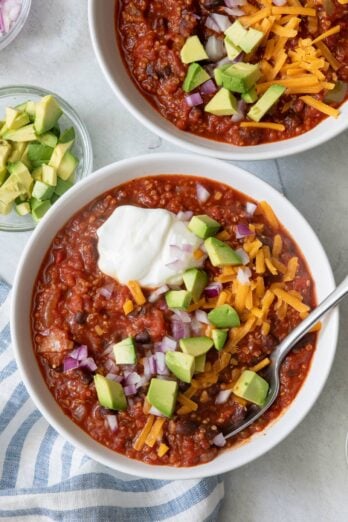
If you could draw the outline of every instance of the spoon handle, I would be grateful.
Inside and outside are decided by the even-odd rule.
[[[284,340],[284,341],[279,344],[277,349],[273,352],[272,357],[273,361],[279,366],[283,359],[292,348],[317,322],[324,314],[340,302],[348,293],[348,275],[345,278],[329,296],[325,298],[323,302],[312,311]]]

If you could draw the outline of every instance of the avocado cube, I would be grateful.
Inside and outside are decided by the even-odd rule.
[[[210,236],[204,243],[206,249],[210,260],[213,266],[239,265],[243,263],[240,257],[229,245],[224,242]]]
[[[31,210],[31,212],[35,209],[40,205],[41,205],[42,201],[39,200],[32,197],[31,197],[29,201],[30,206]]]
[[[30,143],[28,147],[28,157],[34,169],[40,166],[45,163],[48,164],[51,157],[54,149],[52,147],[39,143]]]
[[[213,330],[212,331],[212,338],[214,345],[214,346],[218,351],[222,350],[226,342],[228,334],[228,330],[219,329],[215,329]]]
[[[149,389],[146,397],[149,403],[154,407],[160,411],[164,416],[169,417],[173,415],[176,403],[178,391],[178,383],[175,381],[164,380],[153,378],[150,383]]]
[[[210,78],[209,74],[200,65],[196,63],[192,63],[189,67],[183,84],[183,89],[185,92],[189,92],[195,89],[202,84],[209,80]]]
[[[25,112],[26,110],[27,102],[23,102],[23,103],[16,106],[13,108],[20,112]]]
[[[244,93],[241,95],[243,100],[247,103],[253,103],[257,101],[258,97],[257,92],[255,87],[252,87],[250,90],[245,93]]]
[[[258,123],[261,119],[279,99],[285,91],[286,89],[283,85],[273,84],[267,90],[259,99],[256,104],[252,106],[247,115],[252,120]]]
[[[194,356],[186,353],[178,352],[166,352],[165,357],[165,361],[168,368],[177,378],[186,383],[190,383],[195,370],[195,360]]]
[[[42,171],[43,169],[41,165],[40,167],[38,167],[31,172],[32,178],[36,181],[42,181]]]
[[[10,158],[12,154],[12,148],[11,144],[4,140],[0,140],[0,167],[6,167],[7,162],[10,161]]]
[[[238,113],[237,100],[230,91],[225,85],[224,80],[223,81],[224,87],[219,90],[213,97],[205,107],[204,111],[218,116],[229,116]]]
[[[54,186],[51,186],[47,184],[42,181],[35,181],[32,193],[32,197],[36,199],[38,199],[42,201],[50,199],[54,192],[55,188]]]
[[[26,104],[26,106],[25,110],[29,117],[31,122],[34,122],[35,118],[36,110],[36,103],[32,101],[28,101]]]
[[[47,132],[37,137],[38,140],[41,144],[46,145],[52,148],[52,149],[57,145],[58,141],[58,139],[56,135],[51,132]]]
[[[190,292],[183,290],[171,290],[166,293],[165,296],[166,303],[169,308],[173,309],[186,310],[189,306],[192,300],[192,296]]]
[[[61,178],[57,178],[57,184],[55,190],[55,194],[59,196],[61,196],[68,190],[73,186],[73,183],[67,180],[67,181],[62,180]]]
[[[70,178],[74,173],[76,169],[78,164],[78,160],[74,155],[69,152],[66,152],[63,157],[61,162],[58,168],[57,173],[58,177],[64,180],[66,180]]]
[[[121,384],[115,381],[109,379],[97,373],[94,377],[94,382],[96,390],[99,403],[104,407],[109,409],[116,410],[127,410],[127,401]]]
[[[9,175],[8,171],[6,167],[0,167],[0,186],[5,182]]]
[[[260,68],[258,64],[252,64],[240,62],[232,65],[223,71],[222,76],[222,86],[230,91],[241,93],[244,93],[251,89],[257,81],[261,76]]]
[[[11,129],[14,122],[17,116],[20,115],[20,111],[12,108],[10,107],[6,107],[5,112],[5,124],[7,129]]]
[[[215,235],[219,230],[221,226],[217,221],[210,217],[206,215],[198,215],[192,217],[188,225],[189,230],[195,234],[198,237],[202,239],[206,239],[211,236]]]
[[[263,406],[268,393],[269,387],[268,382],[257,374],[257,373],[250,370],[244,370],[233,388],[233,393],[239,397],[240,397],[259,406]]]
[[[42,167],[42,181],[48,185],[55,187],[56,187],[57,183],[57,175],[56,170],[52,167],[45,164],[43,164]]]
[[[183,63],[187,64],[198,61],[208,59],[208,56],[198,36],[194,35],[189,37],[186,41],[180,52],[180,56]]]
[[[73,127],[71,127],[69,128],[64,130],[60,136],[59,139],[59,143],[68,143],[75,140],[75,131]]]
[[[71,141],[64,143],[58,143],[54,149],[51,158],[49,162],[49,165],[57,169],[58,170],[64,156],[69,150],[73,144],[73,143],[72,139]]]
[[[206,360],[206,354],[202,354],[202,355],[195,357],[195,374],[204,372],[205,368]]]
[[[30,143],[27,143],[23,153],[20,160],[30,171],[32,168],[32,166],[28,155]]]
[[[26,142],[14,142],[13,144],[11,153],[8,159],[9,164],[10,163],[14,163],[21,160],[22,157],[26,148],[27,144]],[[0,152],[1,150],[1,143],[0,145]],[[0,159],[0,165],[1,163],[1,158]],[[1,153],[0,156],[1,157]]]
[[[113,348],[116,364],[136,364],[136,356],[135,345],[134,341],[132,337],[128,337],[120,342],[113,345]]]
[[[19,128],[21,129],[13,130],[8,130],[3,134],[4,139],[16,142],[28,142],[35,141],[36,139],[36,135],[33,124],[32,124]]]
[[[2,185],[0,188],[0,199],[4,204],[11,203],[18,197],[22,195],[29,196],[31,192],[33,181],[31,176],[26,166],[21,162],[17,162],[12,164],[8,164],[8,168],[10,175]]]
[[[15,209],[18,215],[23,216],[29,214],[31,210],[29,202],[23,202],[21,203],[16,205]]]
[[[51,198],[50,201],[52,205],[61,197],[55,192]]]
[[[235,309],[228,304],[223,304],[210,311],[208,315],[208,318],[211,323],[218,328],[231,328],[235,327],[240,326],[240,320],[238,315]]]
[[[223,65],[214,69],[214,77],[215,81],[218,86],[222,86],[223,75],[224,71],[228,69],[230,66],[229,62],[228,64]]]
[[[182,351],[191,355],[195,357],[205,354],[211,349],[213,345],[213,341],[211,338],[204,336],[195,337],[185,338],[180,339],[179,344]]]
[[[29,122],[29,117],[25,112],[21,112],[15,109],[13,109],[9,107],[7,107],[5,111],[6,113],[6,119],[5,124],[7,129],[11,130],[15,130],[20,128],[28,124]]]
[[[232,41],[227,37],[225,37],[224,42],[227,53],[228,58],[233,61],[234,60],[239,56],[242,51],[242,49],[238,46],[234,45]]]
[[[183,278],[186,289],[191,292],[192,296],[194,302],[198,302],[201,296],[204,289],[208,282],[208,276],[205,271],[196,268],[192,268],[185,271],[183,275]]]
[[[40,135],[48,131],[54,127],[59,119],[63,113],[56,100],[52,95],[47,95],[42,98],[41,101],[36,104],[35,118],[34,123],[34,127],[37,134]]]
[[[236,46],[240,46],[240,43],[247,33],[248,32],[241,23],[237,20],[230,26],[229,26],[225,32],[225,34],[230,41]]]
[[[44,201],[40,201],[37,205],[36,204],[34,209],[32,205],[31,206],[32,212],[32,216],[35,222],[39,222],[43,217],[49,209],[51,207],[51,203],[48,199]]]
[[[247,53],[251,53],[260,43],[264,36],[264,33],[253,28],[250,28],[240,41],[239,45],[242,50]]]

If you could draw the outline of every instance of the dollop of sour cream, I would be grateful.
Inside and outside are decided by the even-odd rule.
[[[203,242],[187,228],[187,222],[179,220],[175,214],[164,209],[148,209],[129,205],[125,205],[117,208],[97,231],[98,238],[99,268],[102,272],[124,284],[131,280],[137,280],[142,287],[154,288],[167,283],[178,284],[182,283],[182,274],[189,268],[198,266],[203,262],[195,259],[193,253]]]

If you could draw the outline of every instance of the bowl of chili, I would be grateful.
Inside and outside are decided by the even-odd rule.
[[[332,271],[324,250],[311,227],[287,199],[263,181],[233,165],[189,155],[155,154],[126,160],[104,167],[72,188],[50,210],[35,230],[23,253],[14,283],[11,319],[11,330],[15,355],[26,387],[37,406],[53,427],[76,446],[101,463],[130,474],[165,479],[203,477],[232,470],[264,454],[289,434],[305,416],[318,398],[328,376],[335,352],[338,329],[338,311],[324,319],[320,333],[310,333],[286,359],[282,371],[282,391],[278,401],[261,421],[227,444],[222,435],[223,429],[241,421],[251,403],[239,396],[236,388],[231,386],[246,368],[262,379],[262,371],[273,348],[315,303],[322,300],[334,287]],[[185,294],[180,282],[170,288],[150,288],[134,281],[122,284],[103,267],[102,230],[111,223],[115,242],[119,237],[119,220],[109,222],[118,211],[127,212],[144,212],[143,223],[149,212],[168,213],[180,229],[194,217],[206,214],[220,226],[210,232],[234,257],[236,266],[215,268],[200,239],[196,239],[201,255],[194,257],[206,275],[204,294],[185,311],[173,309],[167,294]],[[168,360],[183,349],[180,339],[200,335],[211,336],[217,309],[223,303],[224,310],[231,302],[239,318],[222,350],[211,348],[199,373],[176,376],[176,369]],[[177,387],[172,417],[149,391],[154,382]],[[122,406],[103,402],[96,380],[102,380],[122,394]],[[131,346],[132,360],[116,360],[114,342]],[[137,270],[145,254],[139,255],[141,241],[122,269],[132,266]],[[138,219],[136,228],[122,236],[126,246],[121,255],[129,254],[131,241],[142,224]],[[175,273],[184,268],[177,260],[170,265]],[[190,256],[187,240],[180,256]],[[177,257],[180,247],[172,244],[169,250]],[[152,245],[156,248],[157,229]],[[244,289],[251,293],[249,303]]]
[[[225,159],[246,160],[268,159],[299,153],[324,143],[347,128],[347,114],[348,48],[345,36],[347,29],[347,5],[345,0],[331,0],[318,4],[310,0],[303,6],[293,0],[281,2],[209,1],[190,2],[173,0],[164,3],[154,2],[131,1],[127,0],[100,2],[89,0],[89,24],[93,46],[100,66],[114,92],[125,106],[140,122],[162,137],[191,151]]]

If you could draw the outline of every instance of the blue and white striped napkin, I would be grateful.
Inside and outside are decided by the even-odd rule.
[[[224,494],[224,486],[221,478],[216,477],[199,480],[177,481],[164,481],[137,479],[114,471],[97,463],[86,456],[57,434],[34,406],[21,380],[11,349],[9,318],[11,292],[9,286],[0,281],[0,520],[22,521],[105,521],[128,522],[165,521],[196,522],[217,520]]]

